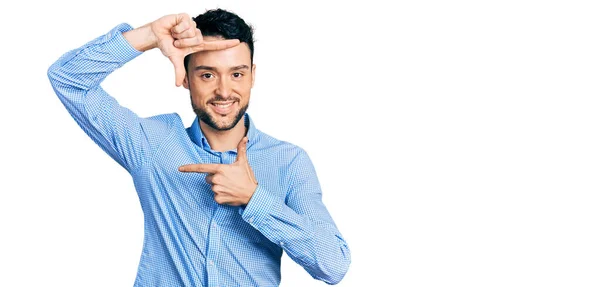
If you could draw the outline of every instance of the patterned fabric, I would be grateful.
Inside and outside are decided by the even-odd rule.
[[[333,285],[342,279],[350,265],[350,251],[322,201],[321,189],[313,166],[307,153],[297,146],[276,139],[256,129],[248,114],[244,118],[248,131],[247,151],[249,160],[259,185],[247,206],[238,207],[216,204],[211,187],[205,181],[205,174],[178,172],[178,166],[193,163],[234,163],[237,150],[218,152],[212,150],[202,132],[196,119],[191,127],[185,128],[178,114],[166,114],[143,118],[123,107],[100,87],[101,82],[112,72],[141,54],[126,41],[122,33],[133,28],[124,23],[80,48],[66,53],[49,68],[48,75],[55,92],[68,111],[83,130],[109,155],[131,174],[139,197],[144,215],[144,243],[134,286],[278,286],[280,282],[280,262],[283,250],[315,278]]]

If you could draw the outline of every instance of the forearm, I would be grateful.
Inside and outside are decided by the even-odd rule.
[[[333,222],[320,200],[313,202],[317,205],[322,205],[318,209],[320,214],[300,214],[285,204],[284,200],[259,187],[253,197],[251,201],[242,214],[243,218],[271,241],[281,246],[292,259],[303,267],[315,278],[330,284],[338,283],[346,273],[350,263],[350,252],[348,246]]]
[[[131,30],[127,31],[123,33],[124,38],[127,40],[132,47],[141,52],[145,52],[146,51],[157,47],[157,41],[156,37],[152,31],[150,24],[145,24],[147,25]]]

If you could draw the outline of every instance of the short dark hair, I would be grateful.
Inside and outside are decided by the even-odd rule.
[[[246,43],[250,49],[251,63],[253,63],[254,46],[253,31],[253,27],[245,22],[245,21],[236,14],[223,9],[212,9],[193,18],[197,27],[201,32],[203,36],[207,36],[220,37],[224,39],[237,39],[242,43]],[[190,54],[184,58],[184,65],[186,69],[190,59]]]

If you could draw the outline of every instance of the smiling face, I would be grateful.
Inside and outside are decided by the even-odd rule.
[[[191,55],[187,68],[187,74],[183,84],[190,91],[192,106],[199,119],[213,129],[219,131],[231,130],[243,117],[248,106],[251,90],[254,83],[255,66],[252,65],[250,51],[246,43],[242,43],[229,49],[214,51],[203,51]],[[206,36],[203,40],[208,41],[220,39],[220,38]]]

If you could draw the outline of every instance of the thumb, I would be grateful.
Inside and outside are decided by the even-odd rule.
[[[237,149],[237,153],[236,162],[246,162],[248,161],[247,156],[247,143],[248,139],[247,137],[243,137],[241,141],[238,144]]]
[[[237,152],[236,163],[242,163],[245,167],[249,177],[253,182],[254,184],[258,184],[258,183],[248,161],[247,154],[247,146],[248,138],[244,137],[239,143],[237,148]]]
[[[177,87],[181,86],[186,75],[186,71],[183,63],[183,59],[181,57],[177,56],[169,56],[169,59],[173,65],[175,70],[175,75],[176,85]]]

